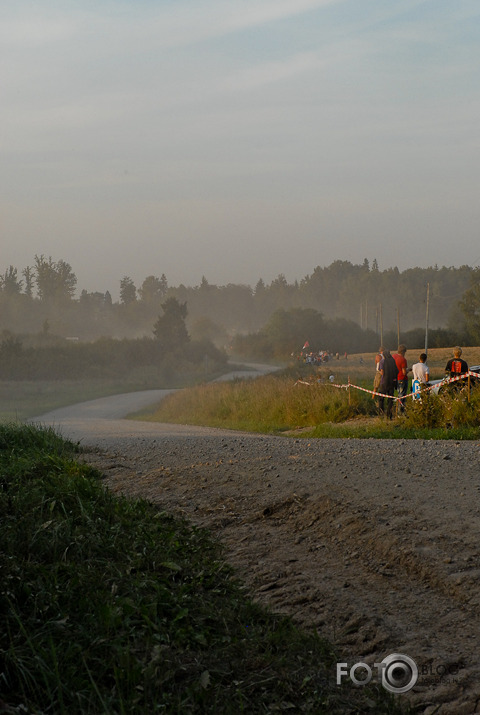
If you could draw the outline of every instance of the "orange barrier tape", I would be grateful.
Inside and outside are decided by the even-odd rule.
[[[377,397],[382,397],[394,400],[402,400],[408,397],[414,397],[419,393],[409,392],[405,396],[401,397],[389,395],[361,387],[349,382],[346,384],[337,384],[329,382],[321,383],[321,384],[330,385],[337,388],[344,389],[353,388],[373,395]],[[468,370],[468,372],[458,376],[448,378],[444,378],[442,382],[435,385],[425,386],[422,390],[427,391],[467,378],[469,375],[476,378],[479,378],[479,374]],[[297,380],[294,385],[303,384],[310,386],[315,383],[311,383],[301,380]]]

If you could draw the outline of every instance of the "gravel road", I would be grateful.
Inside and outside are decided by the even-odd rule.
[[[372,440],[311,440],[258,435],[206,428],[138,422],[121,418],[126,414],[160,400],[168,391],[156,390],[96,400],[42,415],[37,421],[55,426],[61,433],[91,448],[84,458],[103,472],[107,486],[118,493],[142,496],[211,529],[225,544],[227,557],[256,598],[331,639],[349,666],[361,661],[372,666],[392,653],[406,654],[418,664],[419,677],[413,689],[396,696],[413,705],[416,713],[470,715],[480,711],[480,569],[479,444],[475,442]]]

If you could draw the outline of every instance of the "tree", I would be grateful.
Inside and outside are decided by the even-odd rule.
[[[472,275],[471,281],[472,285],[464,294],[459,304],[460,309],[464,317],[465,323],[465,328],[469,340],[476,345],[480,344],[480,269],[477,268]]]
[[[72,299],[76,288],[77,279],[70,265],[62,260],[54,262],[50,256],[47,261],[43,254],[35,257],[35,277],[37,285],[38,295],[42,301],[53,301],[57,302],[68,301]]]
[[[25,280],[25,295],[29,298],[33,298],[33,292],[35,280],[35,276],[34,271],[31,267],[27,266],[22,272],[22,274]]]
[[[161,342],[163,347],[172,349],[172,351],[184,349],[188,344],[190,339],[186,328],[185,321],[187,314],[187,308],[186,303],[180,303],[175,297],[169,297],[162,305],[163,315],[159,316],[154,326],[153,332],[157,340]]]
[[[10,296],[14,295],[18,295],[21,291],[22,285],[22,280],[19,281],[17,275],[17,269],[10,265],[3,275],[0,275],[0,287],[3,293]]]
[[[260,278],[257,283],[254,290],[254,294],[256,298],[260,296],[265,294],[266,288],[264,281]]]
[[[132,279],[128,276],[124,276],[120,282],[120,299],[122,304],[127,305],[131,304],[135,302],[137,298],[136,297],[137,290]]]
[[[299,351],[308,337],[313,350],[317,350],[329,347],[324,340],[324,322],[322,314],[313,309],[294,308],[289,310],[279,309],[272,315],[269,321],[262,330],[263,334],[270,337],[276,355],[288,354],[292,352]]]
[[[142,301],[147,303],[151,303],[164,297],[167,289],[166,286],[166,281],[152,275],[145,278],[138,292]],[[165,278],[164,274],[162,278]]]

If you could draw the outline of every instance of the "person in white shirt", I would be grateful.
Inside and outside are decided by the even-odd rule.
[[[412,367],[413,380],[417,380],[421,384],[427,384],[429,381],[429,369],[426,363],[427,357],[426,353],[422,353],[419,357],[419,362],[414,364]]]

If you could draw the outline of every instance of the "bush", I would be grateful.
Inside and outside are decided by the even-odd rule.
[[[150,369],[150,374],[178,376],[204,368],[207,355],[209,372],[216,372],[225,366],[227,359],[225,353],[208,341],[191,342],[185,352],[167,348],[154,338],[123,339],[103,338],[91,343],[61,341],[48,345],[23,347],[19,340],[13,336],[7,336],[0,346],[0,379],[21,380],[51,380],[101,378],[124,378],[133,371]]]
[[[445,389],[436,395],[428,391],[423,392],[421,400],[410,399],[406,406],[404,424],[409,427],[416,428],[442,428],[477,427],[480,422],[480,389],[476,387],[471,389],[469,400],[468,389],[465,385],[462,389]]]

